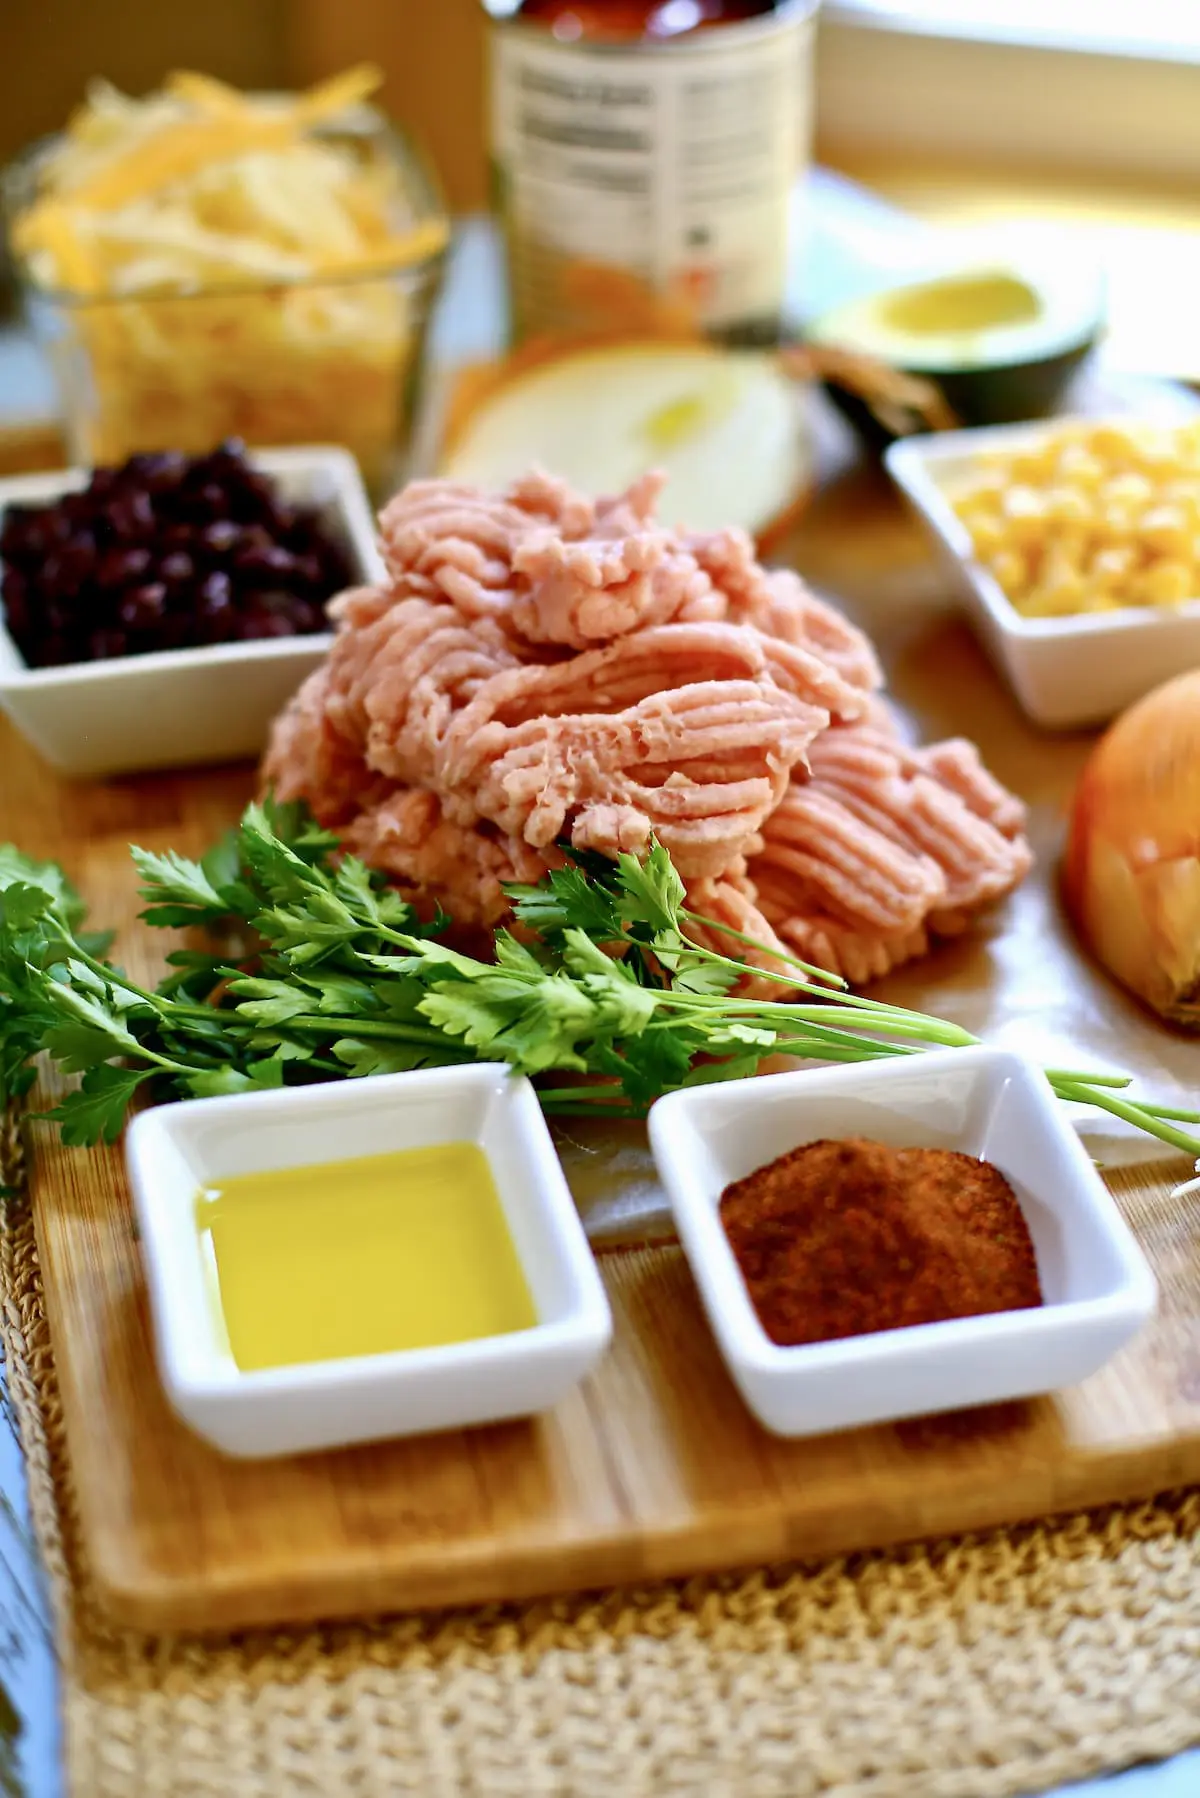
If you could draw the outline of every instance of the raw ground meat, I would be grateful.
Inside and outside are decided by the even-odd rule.
[[[437,480],[410,483],[380,518],[388,583],[344,594],[329,608],[337,631],[329,655],[276,722],[262,777],[281,799],[300,798],[358,854],[427,904],[438,903],[464,925],[493,925],[506,915],[505,881],[534,881],[561,860],[563,843],[612,855],[660,839],[684,876],[695,911],[762,940],[764,968],[780,949],[860,983],[882,974],[956,930],[1022,879],[1030,864],[1022,807],[983,767],[974,746],[960,740],[916,749],[903,743],[881,696],[881,670],[868,639],[789,571],[765,571],[741,531],[685,536],[654,521],[661,477],[648,475],[621,496],[593,501],[536,471],[496,496]]]

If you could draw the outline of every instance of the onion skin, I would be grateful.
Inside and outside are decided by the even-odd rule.
[[[1086,766],[1075,794],[1064,872],[1064,898],[1073,923],[1104,968],[1161,1015],[1192,1030],[1200,1030],[1200,668],[1172,680],[1133,706],[1105,733]]]

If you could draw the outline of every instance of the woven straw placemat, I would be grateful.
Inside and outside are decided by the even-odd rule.
[[[29,1207],[21,1197],[0,1208],[0,1322],[9,1386],[28,1460],[31,1510],[50,1578],[61,1649],[66,1754],[72,1798],[393,1798],[659,1798],[1009,1798],[1200,1741],[1200,1493],[891,1552],[552,1602],[205,1641],[153,1638],[110,1628],[97,1608],[79,1549],[57,1389]],[[10,1121],[0,1145],[0,1184],[19,1185],[20,1141]]]

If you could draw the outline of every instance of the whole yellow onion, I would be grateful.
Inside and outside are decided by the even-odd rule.
[[[1165,1017],[1193,1029],[1200,1029],[1200,672],[1200,668],[1168,682],[1127,711],[1100,740],[1085,769],[1075,796],[1064,875],[1064,895],[1074,923],[1101,963],[1120,981]]]

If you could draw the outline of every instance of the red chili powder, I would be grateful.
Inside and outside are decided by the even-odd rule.
[[[724,1189],[719,1213],[764,1330],[774,1343],[789,1346],[1040,1305],[1043,1300],[1029,1229],[1010,1184],[994,1166],[959,1152],[937,1149],[897,1149],[865,1139],[813,1142],[789,1153]]]

